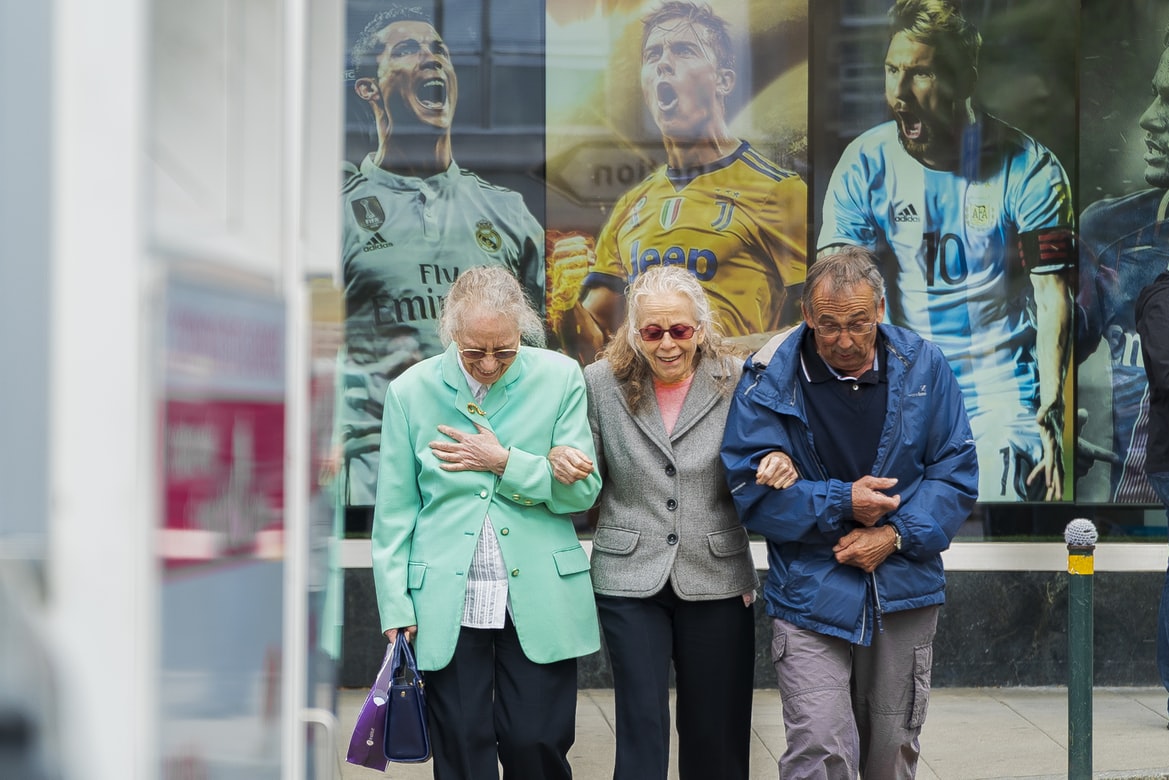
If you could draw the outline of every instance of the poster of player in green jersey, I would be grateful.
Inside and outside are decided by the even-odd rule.
[[[541,312],[545,298],[543,208],[543,4],[538,0],[492,3],[463,0],[397,3],[380,0],[350,0],[346,7],[350,49],[343,87],[346,98],[346,152],[341,191],[341,275],[345,308],[345,338],[338,369],[338,471],[348,533],[369,533],[376,486],[383,404],[388,383],[414,363],[443,351],[437,328],[443,298],[461,269],[473,265],[503,265],[515,274]]]

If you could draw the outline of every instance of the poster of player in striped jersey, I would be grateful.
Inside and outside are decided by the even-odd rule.
[[[1145,445],[1148,433],[1148,388],[1134,316],[1134,304],[1140,291],[1169,266],[1169,61],[1166,34],[1169,9],[1144,3],[1085,0],[1081,10],[1081,29],[1093,31],[1082,41],[1080,180],[1080,287],[1077,300],[1080,316],[1076,345],[1079,437],[1076,450],[1077,501],[1123,504],[1156,504],[1158,500],[1144,473]]]
[[[1019,0],[957,5],[946,0],[871,1],[859,3],[817,3],[812,33],[817,43],[813,71],[815,159],[814,176],[818,253],[846,243],[863,246],[880,254],[887,285],[887,319],[935,342],[945,352],[962,389],[979,453],[981,502],[1067,501],[1071,499],[1071,339],[1076,261],[1072,192],[1067,164],[1075,160],[1075,66],[1077,6],[1068,0]]]

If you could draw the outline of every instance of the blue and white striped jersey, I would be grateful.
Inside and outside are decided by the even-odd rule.
[[[1016,428],[1026,439],[1039,434],[1033,419],[1038,403],[1038,376],[1035,359],[1036,330],[1030,274],[1051,273],[1075,268],[1069,236],[1074,221],[1069,180],[1054,154],[1022,132],[984,114],[964,132],[961,170],[949,171],[929,169],[907,153],[899,141],[897,123],[890,121],[865,132],[847,147],[833,173],[825,199],[819,249],[836,244],[862,245],[881,256],[887,285],[887,320],[913,330],[941,347],[957,376],[977,438],[983,429],[1000,436],[1004,427]],[[1020,448],[1015,440],[985,450],[999,454],[1003,447]],[[984,501],[1003,496],[998,483]],[[989,470],[980,446],[980,468]]]

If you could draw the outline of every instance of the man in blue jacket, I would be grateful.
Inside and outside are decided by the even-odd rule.
[[[919,735],[927,709],[934,635],[945,582],[941,556],[973,508],[979,483],[976,451],[960,390],[949,364],[938,348],[906,329],[880,324],[885,314],[884,282],[869,250],[843,246],[810,265],[802,301],[804,324],[776,336],[748,361],[729,411],[722,454],[729,485],[745,527],[767,538],[769,571],[763,594],[774,629],[772,654],[783,702],[787,748],[778,765],[785,780],[800,778],[913,777],[916,771]],[[780,491],[764,485],[776,449],[791,456],[801,480]]]

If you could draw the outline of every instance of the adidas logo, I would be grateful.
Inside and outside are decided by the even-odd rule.
[[[920,217],[912,203],[910,204],[895,214],[895,221],[899,223],[920,222]]]
[[[378,233],[376,231],[363,247],[362,252],[369,252],[388,248],[394,245],[392,243],[387,241]]]

